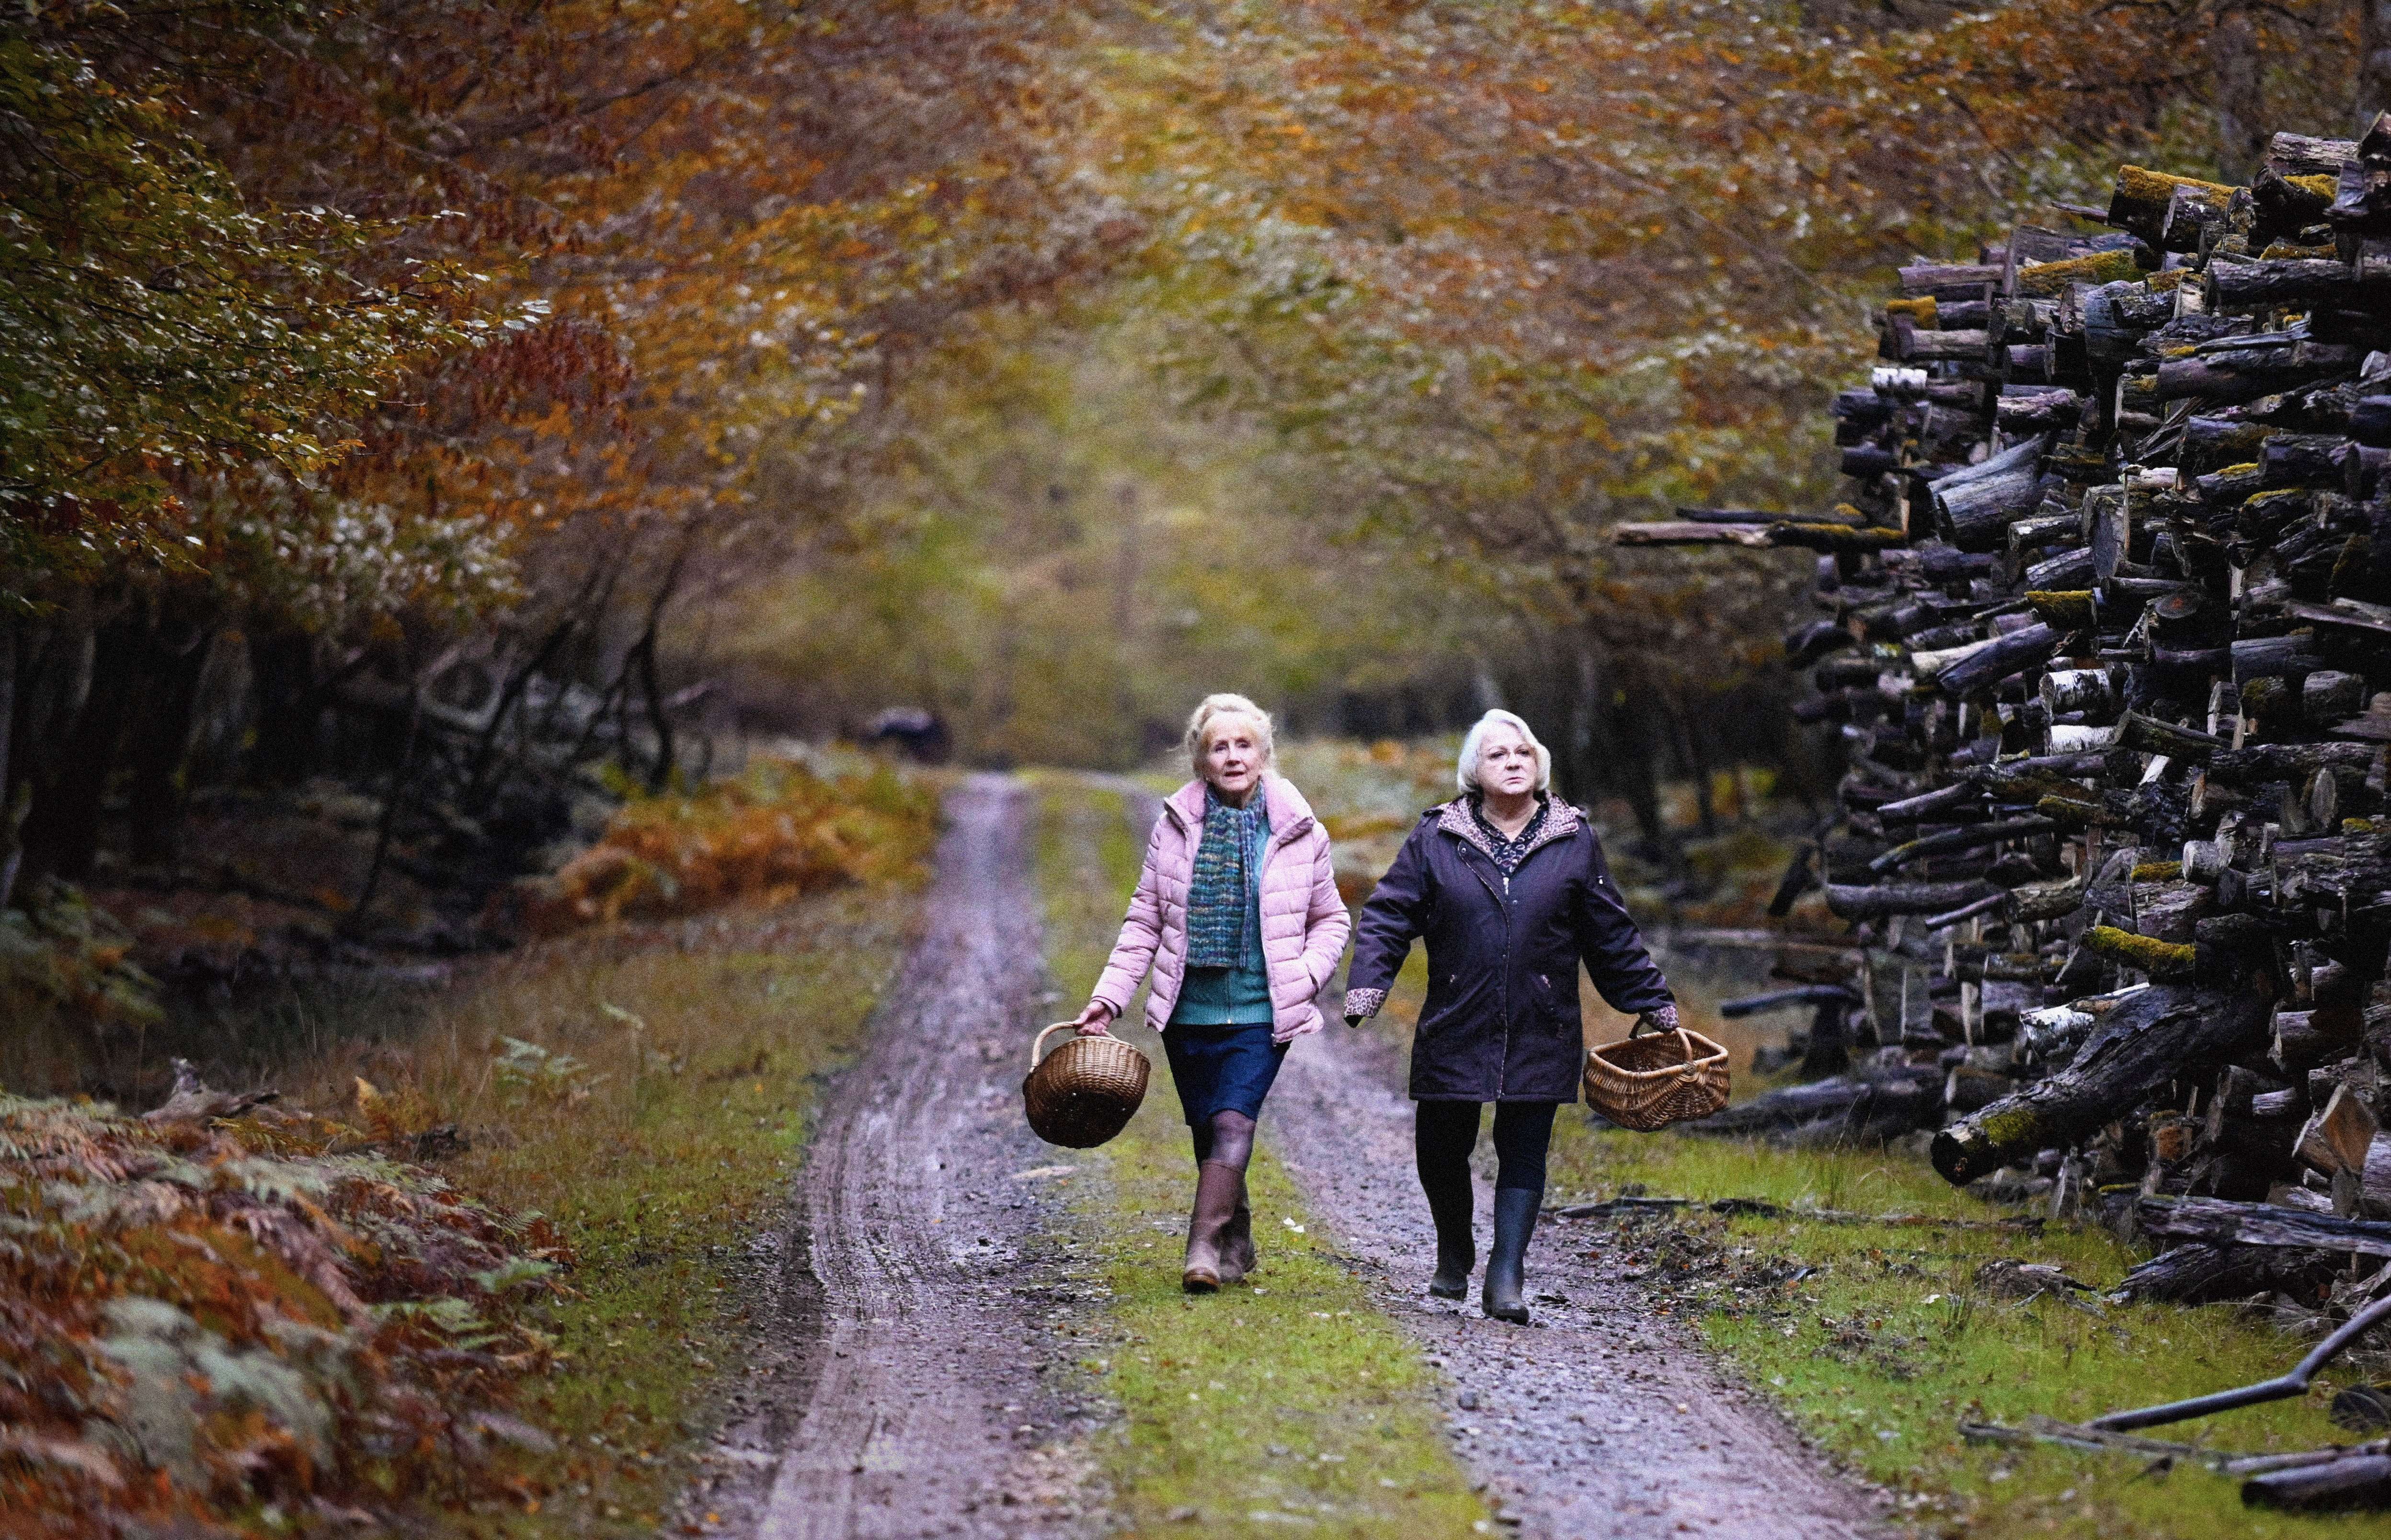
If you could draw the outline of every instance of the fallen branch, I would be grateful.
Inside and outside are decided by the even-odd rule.
[[[2038,1234],[2045,1223],[2041,1217],[2025,1216],[1995,1220],[1975,1220],[1901,1213],[1882,1214],[1792,1207],[1753,1197],[1729,1197],[1707,1202],[1689,1198],[1629,1197],[1590,1203],[1551,1207],[1543,1210],[1547,1216],[1563,1219],[1599,1218],[1697,1209],[1722,1216],[1783,1219],[1848,1225],[1937,1228]]]
[[[2378,1323],[2391,1318],[2391,1295],[2370,1303],[2316,1346],[2290,1372],[2271,1379],[2186,1400],[2107,1415],[2092,1419],[2091,1427],[2113,1430],[2165,1424],[2304,1394],[2317,1372]]]
[[[1960,1420],[1957,1429],[1966,1442],[2023,1447],[2048,1443],[2089,1451],[2194,1461],[2222,1474],[2245,1477],[2318,1469],[2346,1460],[2391,1455],[2391,1438],[2360,1444],[2287,1453],[2239,1454],[2191,1443],[2160,1441],[2086,1424],[2071,1423],[2038,1414],[2028,1417],[2021,1427]]]

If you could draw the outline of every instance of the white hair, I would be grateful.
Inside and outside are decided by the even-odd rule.
[[[1536,790],[1548,791],[1551,778],[1551,755],[1524,719],[1506,709],[1489,710],[1467,731],[1461,745],[1456,774],[1457,785],[1466,796],[1480,793],[1479,764],[1486,733],[1491,727],[1506,726],[1515,730],[1533,754],[1536,764]]]
[[[1233,716],[1247,718],[1253,723],[1263,767],[1270,767],[1274,761],[1273,726],[1270,715],[1243,694],[1222,692],[1207,695],[1189,718],[1183,742],[1194,773],[1201,777],[1211,729],[1219,718]]]

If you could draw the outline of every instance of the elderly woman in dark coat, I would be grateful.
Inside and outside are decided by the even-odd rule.
[[[1499,1162],[1494,1197],[1494,1237],[1480,1298],[1487,1316],[1525,1324],[1523,1261],[1544,1195],[1547,1146],[1557,1106],[1577,1101],[1584,1055],[1577,979],[1581,959],[1605,1002],[1674,1030],[1676,1007],[1608,872],[1597,835],[1583,812],[1549,796],[1550,756],[1519,717],[1493,710],[1465,737],[1457,772],[1462,796],[1426,812],[1361,913],[1343,1012],[1351,1024],[1377,1013],[1415,939],[1426,941],[1430,982],[1413,1046],[1409,1092],[1417,1104],[1415,1153],[1439,1239],[1432,1295],[1462,1299],[1476,1261],[1469,1159],[1478,1139],[1482,1103],[1494,1102],[1493,1136]]]

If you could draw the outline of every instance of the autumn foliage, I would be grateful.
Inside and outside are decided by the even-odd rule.
[[[587,924],[694,913],[740,898],[775,903],[847,883],[904,877],[922,870],[936,827],[936,794],[886,770],[828,779],[787,760],[758,760],[739,777],[711,782],[692,792],[637,797],[625,806],[601,839],[550,877],[529,885],[520,899],[524,927],[549,935]]]
[[[518,1222],[461,1197],[433,1172],[381,1154],[381,1131],[226,1101],[226,1119],[173,1106],[139,1119],[97,1106],[0,1098],[0,1503],[10,1534],[79,1536],[156,1529],[200,1535],[254,1532],[226,1517],[272,1509],[304,1532],[330,1523],[381,1523],[400,1508],[424,1503],[519,1504],[504,1457],[510,1445],[546,1446],[546,1437],[506,1414],[514,1386],[549,1362],[547,1341],[525,1314],[564,1257],[542,1224]]]

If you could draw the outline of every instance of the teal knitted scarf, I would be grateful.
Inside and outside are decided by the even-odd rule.
[[[1187,964],[1198,967],[1234,967],[1247,961],[1248,948],[1260,940],[1247,935],[1248,899],[1257,880],[1259,829],[1261,820],[1258,791],[1254,804],[1243,809],[1227,805],[1208,784],[1205,821],[1190,885]]]

